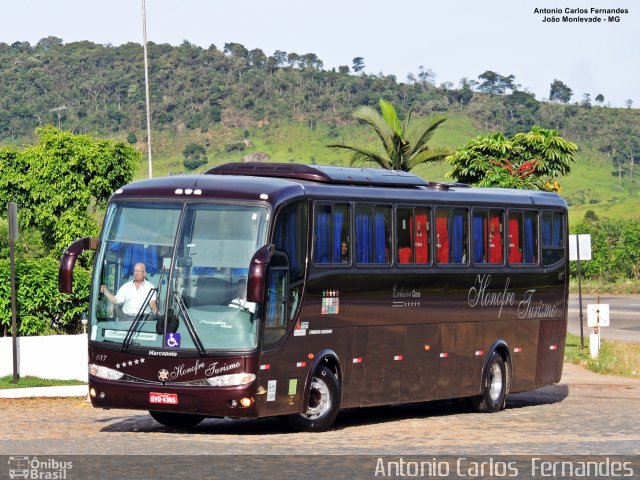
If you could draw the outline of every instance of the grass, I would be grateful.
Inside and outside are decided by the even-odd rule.
[[[80,385],[85,385],[86,382],[75,380],[68,380],[46,379],[31,376],[19,377],[17,385],[13,383],[13,375],[0,377],[0,389],[26,388],[35,387],[57,386]]]
[[[567,334],[565,353],[565,361],[587,367],[588,369],[597,373],[635,378],[640,378],[640,343],[623,342],[617,341],[601,340],[601,345],[598,357],[595,359],[591,358],[589,346],[589,337],[584,337],[585,349],[581,348],[579,335]]]
[[[582,291],[583,295],[596,295],[600,294],[621,295],[629,295],[640,294],[640,280],[636,279],[622,279],[616,282],[604,282],[599,280],[589,279],[582,279]],[[570,291],[573,295],[579,292],[577,278],[571,278],[569,285]]]

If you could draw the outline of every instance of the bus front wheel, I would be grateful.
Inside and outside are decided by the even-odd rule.
[[[340,406],[340,388],[339,383],[334,373],[326,365],[320,365],[314,374],[312,378],[308,395],[308,402],[303,412],[298,414],[289,415],[285,417],[286,422],[290,427],[296,431],[312,431],[319,432],[328,429],[334,421],[338,413]]]
[[[159,423],[167,427],[174,428],[188,428],[193,427],[201,422],[205,417],[201,415],[170,412],[154,411],[149,411],[150,416]]]
[[[491,356],[484,375],[483,382],[483,393],[476,397],[470,399],[471,406],[474,411],[480,413],[492,413],[497,412],[503,409],[505,404],[507,382],[506,365],[504,360],[499,353],[493,352]]]

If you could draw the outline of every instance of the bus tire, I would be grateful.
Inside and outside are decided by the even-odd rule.
[[[174,428],[190,428],[195,426],[207,417],[201,415],[159,411],[149,411],[150,416],[159,423],[167,427]]]
[[[487,365],[483,379],[483,393],[476,397],[470,398],[470,403],[473,411],[480,413],[492,413],[497,412],[503,409],[505,405],[507,381],[506,365],[502,356],[498,352],[493,352]]]
[[[289,427],[296,431],[319,432],[324,431],[332,425],[337,415],[340,408],[340,385],[334,373],[326,365],[320,365],[315,372],[311,380],[310,388],[308,394],[308,402],[303,412],[297,414],[289,415],[284,418]]]

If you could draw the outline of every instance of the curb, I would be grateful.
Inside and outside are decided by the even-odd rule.
[[[88,394],[88,385],[74,385],[70,386],[33,387],[29,388],[0,389],[0,398],[21,398],[44,397],[86,397]]]

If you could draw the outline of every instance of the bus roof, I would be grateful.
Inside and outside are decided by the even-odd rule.
[[[262,201],[274,206],[293,198],[307,196],[322,199],[369,201],[431,202],[437,204],[461,203],[470,206],[475,204],[524,206],[542,205],[566,208],[566,202],[555,193],[526,190],[491,188],[474,188],[461,184],[428,182],[410,173],[380,169],[252,162],[254,163],[229,163],[212,168],[200,175],[177,175],[133,182],[121,188],[112,196],[112,200],[154,198],[183,200],[187,198],[222,198],[231,200]]]
[[[277,178],[283,178],[314,181],[324,183],[358,185],[396,187],[427,186],[428,182],[412,174],[401,171],[367,168],[361,168],[297,164],[250,162],[245,163],[228,163],[207,170],[205,174],[251,176]]]

